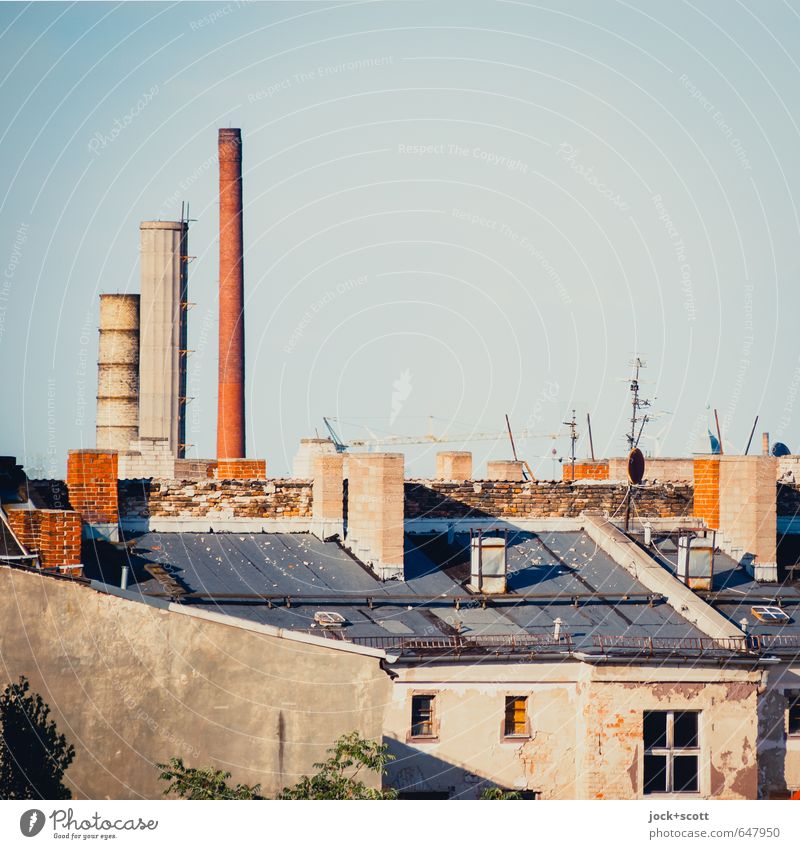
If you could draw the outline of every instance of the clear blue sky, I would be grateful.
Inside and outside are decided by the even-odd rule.
[[[2,109],[0,351],[4,368],[0,450],[61,474],[67,448],[94,445],[98,294],[138,291],[138,221],[179,216],[181,200],[192,204],[190,349],[188,435],[199,457],[213,453],[216,409],[217,127],[241,126],[244,137],[248,454],[266,458],[272,474],[287,472],[299,438],[322,430],[323,415],[367,423],[376,432],[423,433],[432,414],[438,432],[500,431],[507,411],[515,427],[561,433],[573,407],[582,423],[591,410],[597,453],[623,453],[629,360],[638,349],[647,361],[645,392],[664,415],[652,425],[645,449],[671,455],[706,449],[710,408],[718,408],[727,445],[742,451],[756,413],[762,428],[800,451],[799,240],[797,199],[800,195],[800,4],[776,2],[593,2],[1,4],[0,9],[0,105]],[[544,476],[553,470],[547,452],[569,450],[563,438],[523,441],[521,448]],[[408,449],[409,472],[430,473],[434,447]],[[503,441],[471,443],[477,462],[510,454]],[[366,430],[348,425],[345,434],[365,436]]]

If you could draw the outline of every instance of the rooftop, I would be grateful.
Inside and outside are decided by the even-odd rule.
[[[405,580],[382,583],[335,541],[324,542],[309,534],[149,533],[129,538],[124,546],[99,543],[85,556],[86,576],[119,586],[122,563],[129,562],[132,575],[128,588],[137,593],[166,597],[183,604],[202,606],[231,616],[283,628],[302,630],[387,648],[397,645],[424,647],[426,642],[437,641],[440,648],[466,646],[475,649],[511,647],[528,650],[597,652],[602,640],[621,637],[631,642],[654,639],[699,646],[705,635],[633,578],[581,532],[518,533],[509,535],[507,594],[488,597],[467,590],[469,535],[456,534],[449,543],[445,536],[406,535]],[[339,629],[325,629],[313,620],[318,611],[336,612],[346,620]],[[556,619],[561,619],[561,637],[553,640]]]
[[[778,583],[756,582],[745,568],[723,552],[716,550],[714,557],[714,572],[712,590],[700,591],[696,593],[732,622],[739,624],[747,618],[749,634],[760,637],[790,637],[796,644],[796,651],[800,655],[800,586],[796,580],[788,580]],[[674,572],[677,566],[677,546],[675,537],[654,537],[655,551]],[[780,624],[759,621],[752,611],[753,606],[774,605],[784,610],[790,620]]]

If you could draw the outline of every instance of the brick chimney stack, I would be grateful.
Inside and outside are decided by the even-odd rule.
[[[241,129],[220,129],[218,134],[220,230],[219,291],[219,365],[217,447],[217,458],[245,458],[244,367],[244,317],[242,200]]]

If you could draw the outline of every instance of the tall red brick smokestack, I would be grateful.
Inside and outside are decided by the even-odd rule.
[[[218,137],[220,229],[219,294],[219,364],[217,450],[217,458],[245,458],[244,367],[244,311],[241,140],[241,129],[220,129]]]

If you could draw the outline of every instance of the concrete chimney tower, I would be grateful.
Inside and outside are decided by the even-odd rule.
[[[220,129],[218,137],[220,230],[219,237],[219,353],[217,451],[217,458],[242,458],[246,457],[245,440],[244,386],[244,320],[242,186],[241,129]]]
[[[185,457],[186,356],[188,280],[188,221],[146,221],[140,223],[140,263],[141,269],[139,377],[139,438],[167,439],[172,457]]]

